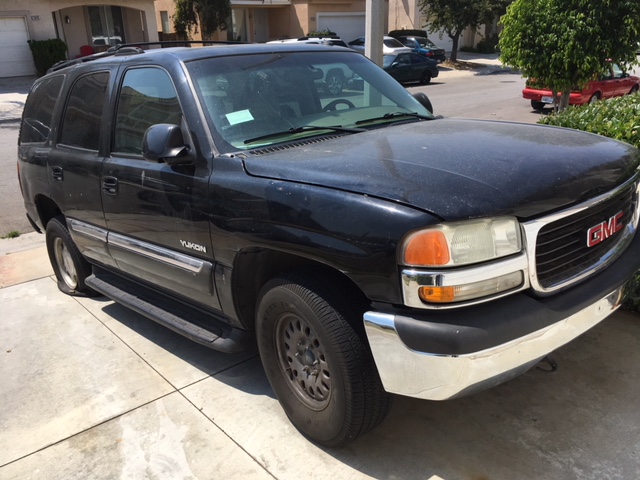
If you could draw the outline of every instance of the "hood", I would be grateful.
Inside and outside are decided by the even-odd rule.
[[[596,135],[560,128],[502,122],[448,119],[393,126],[296,147],[277,149],[245,158],[245,168],[250,175],[315,185],[369,195],[413,206],[436,215],[446,221],[494,215],[514,215],[524,220],[577,203],[609,190],[630,178],[640,163],[640,152],[628,145]]]

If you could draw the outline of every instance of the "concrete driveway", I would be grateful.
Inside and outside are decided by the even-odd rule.
[[[0,300],[2,307],[0,326],[0,479],[301,479],[442,479],[446,480],[581,479],[637,479],[640,471],[640,327],[639,316],[622,311],[555,354],[560,370],[551,374],[535,368],[523,376],[487,392],[448,402],[432,402],[396,397],[390,415],[382,426],[341,450],[324,450],[308,442],[290,425],[273,396],[256,354],[224,355],[202,347],[106,299],[73,298],[58,292],[41,235],[33,233],[0,241]]]

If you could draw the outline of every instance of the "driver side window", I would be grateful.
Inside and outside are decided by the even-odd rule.
[[[158,68],[136,68],[126,72],[120,91],[116,115],[115,130],[112,149],[115,153],[142,155],[142,143],[144,134],[149,127],[156,124],[164,123],[180,125],[182,117],[182,113],[175,88],[166,71]]]

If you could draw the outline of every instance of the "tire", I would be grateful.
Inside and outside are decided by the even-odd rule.
[[[361,319],[364,310],[354,306],[354,298],[338,286],[333,279],[322,276],[313,277],[308,274],[289,274],[272,280],[263,288],[257,310],[256,325],[257,340],[261,359],[270,384],[290,421],[305,436],[316,443],[329,447],[341,446],[370,430],[383,421],[389,409],[391,397],[383,388],[366,341]]]
[[[419,83],[423,85],[426,85],[430,83],[432,78],[431,72],[430,72],[427,70],[425,70],[422,74],[420,78],[420,82]]]
[[[600,94],[598,93],[596,93],[589,99],[588,104],[593,104],[600,100]]]
[[[638,85],[634,85],[630,91],[629,94],[634,94],[638,92],[639,88],[639,86]]]
[[[97,295],[95,291],[86,286],[85,280],[92,272],[91,266],[81,254],[71,237],[66,225],[66,221],[63,215],[50,220],[47,224],[46,229],[46,243],[49,258],[58,282],[58,288],[64,293],[75,296],[93,296]]]
[[[532,100],[531,101],[531,105],[532,109],[537,110],[542,110],[545,108],[546,104],[540,101]]]
[[[326,91],[333,95],[337,95],[341,93],[344,88],[345,84],[345,79],[341,72],[329,71],[325,79]]]

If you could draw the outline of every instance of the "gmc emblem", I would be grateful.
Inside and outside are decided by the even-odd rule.
[[[592,247],[602,242],[613,235],[625,226],[621,220],[625,212],[621,211],[607,220],[601,223],[588,229],[587,236],[587,246]]]

